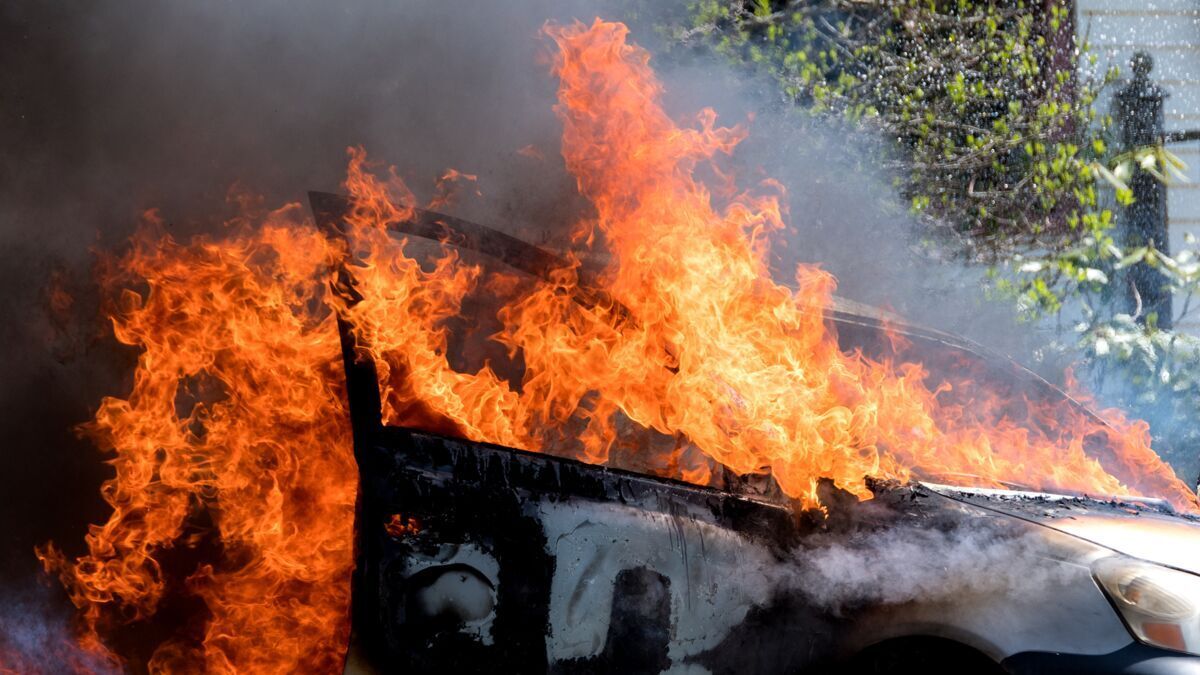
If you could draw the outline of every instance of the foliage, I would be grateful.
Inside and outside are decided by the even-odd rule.
[[[1200,261],[1191,247],[1172,257],[1148,246],[1122,250],[1113,244],[1086,239],[1079,246],[1043,260],[1022,262],[1030,279],[1042,279],[1048,272],[1032,267],[1060,267],[1049,274],[1061,274],[1061,268],[1084,269],[1092,280],[1075,284],[1079,322],[1073,327],[1076,340],[1074,347],[1091,376],[1091,382],[1105,398],[1116,402],[1151,423],[1159,450],[1178,470],[1187,466],[1185,478],[1195,481],[1200,447],[1200,429],[1193,423],[1200,408],[1200,339],[1186,332],[1160,329],[1154,315],[1139,323],[1136,309],[1133,314],[1121,310],[1113,297],[1120,286],[1121,273],[1136,264],[1146,264],[1159,271],[1177,300],[1176,321],[1183,322],[1193,314],[1196,294],[1200,287]]]
[[[887,164],[894,171],[900,191],[926,225],[950,235],[966,253],[991,259],[1016,245],[1056,245],[1071,229],[1100,223],[1084,223],[1080,213],[1097,205],[1095,161],[1105,158],[1109,144],[1095,130],[1094,100],[1112,73],[1097,81],[1076,78],[1074,69],[1055,67],[1070,47],[1066,10],[1055,6],[1047,13],[1024,2],[899,0],[888,3],[840,0],[726,2],[701,0],[693,6],[692,25],[675,33],[679,42],[711,48],[772,78],[785,97],[812,113],[832,115],[873,128],[897,142]]]
[[[875,131],[893,142],[885,159],[899,192],[940,249],[991,263],[994,289],[1016,301],[1027,318],[1066,317],[1073,338],[1067,345],[1104,396],[1150,421],[1162,451],[1195,470],[1200,434],[1188,423],[1200,410],[1200,341],[1184,333],[1160,329],[1157,318],[1126,307],[1125,274],[1133,265],[1150,265],[1160,271],[1186,313],[1200,281],[1200,264],[1189,250],[1173,257],[1147,247],[1123,247],[1115,216],[1133,200],[1128,180],[1139,170],[1168,181],[1183,165],[1161,146],[1118,152],[1110,116],[1096,112],[1102,91],[1118,78],[1116,69],[1097,74],[1085,43],[1075,48],[1068,4],[1007,0],[695,0],[686,17],[666,29],[677,46],[715,52],[773,82],[781,96],[805,111]]]

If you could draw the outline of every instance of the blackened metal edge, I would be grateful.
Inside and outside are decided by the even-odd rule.
[[[782,547],[792,543],[801,513],[797,501],[769,502],[709,487],[592,464],[573,459],[526,451],[488,443],[461,440],[409,429],[383,427],[374,437],[372,454],[387,465],[376,465],[376,477],[395,471],[420,472],[449,472],[459,484],[481,488],[524,491],[534,496],[614,502],[661,512],[663,499],[705,510],[720,524]]]
[[[364,446],[362,435],[382,427],[382,407],[375,363],[359,346],[348,319],[339,314],[337,322],[346,379],[348,406],[355,443],[356,459],[363,460],[359,455]],[[310,205],[319,228],[329,240],[340,240],[345,243],[345,235],[341,228],[346,204],[330,197],[337,196],[316,192],[309,192]],[[335,270],[336,277],[331,286],[331,291],[341,297],[347,306],[352,306],[361,300],[346,260],[337,262]]]
[[[552,284],[555,271],[576,267],[572,263],[546,250],[492,228],[445,214],[411,206],[412,220],[387,223],[389,231],[440,242],[491,257],[511,267]],[[327,231],[345,237],[342,224],[356,202],[353,197],[331,193],[309,191],[309,199],[318,221],[324,221]],[[632,313],[591,280],[583,271],[575,268],[579,281],[569,289],[577,303],[588,308],[602,306],[608,308],[620,320],[631,320]]]
[[[377,621],[380,611],[379,597],[363,590],[379,572],[375,563],[381,556],[379,539],[362,536],[364,523],[374,522],[379,518],[377,501],[370,498],[370,492],[365,489],[364,470],[375,463],[370,456],[370,437],[382,427],[382,408],[375,361],[359,348],[350,323],[339,311],[337,322],[346,383],[347,406],[351,424],[353,447],[358,473],[353,529],[355,566],[352,574],[350,608],[351,628],[350,641],[345,658],[349,658],[355,643],[360,642],[367,645],[367,651],[375,651],[382,638],[382,631]],[[323,193],[309,192],[310,207],[317,225],[328,240],[348,245],[342,226],[344,212],[340,205]],[[361,300],[346,260],[336,262],[330,291],[342,298],[348,307]]]
[[[510,266],[544,279],[551,271],[567,265],[566,261],[543,249],[491,228],[444,214],[413,207],[413,220],[389,224],[389,229],[405,234],[448,243],[458,247],[487,254]],[[340,223],[353,207],[355,202],[354,198],[346,195],[312,191],[308,195],[318,216]]]

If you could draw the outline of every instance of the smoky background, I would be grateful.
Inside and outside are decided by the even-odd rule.
[[[685,48],[666,51],[656,25],[667,10],[646,2],[401,2],[369,0],[351,3],[300,1],[205,2],[8,0],[0,5],[0,366],[0,595],[33,583],[38,571],[32,548],[51,539],[70,555],[81,553],[87,526],[108,514],[97,488],[111,474],[102,454],[73,430],[91,417],[102,396],[126,393],[136,352],[116,344],[99,310],[99,293],[91,277],[97,251],[119,250],[147,209],[156,208],[175,237],[218,231],[245,194],[270,207],[303,200],[307,189],[337,190],[345,173],[347,146],[362,145],[373,159],[393,165],[420,197],[432,195],[436,178],[450,167],[479,177],[447,211],[554,247],[584,209],[558,152],[560,127],[552,109],[557,84],[549,73],[550,44],[539,32],[546,20],[609,18],[629,21],[634,40],[653,51],[669,109],[684,120],[706,105],[716,108],[722,124],[748,123],[751,134],[732,160],[744,188],[769,176],[786,185],[791,227],[772,252],[778,279],[790,282],[797,262],[818,263],[838,278],[840,295],[888,307],[918,322],[960,333],[1027,361],[1041,338],[1016,323],[1007,304],[983,302],[979,287],[982,270],[959,264],[933,264],[915,243],[920,235],[890,188],[879,139],[806,120],[752,79]]]

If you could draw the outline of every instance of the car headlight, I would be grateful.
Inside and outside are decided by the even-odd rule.
[[[1130,558],[1115,556],[1098,560],[1093,566],[1093,575],[1110,599],[1133,636],[1144,644],[1200,655],[1200,576],[1191,574]]]

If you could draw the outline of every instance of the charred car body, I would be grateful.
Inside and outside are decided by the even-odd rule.
[[[352,641],[345,672],[674,672],[678,673],[819,672],[1200,672],[1200,524],[1155,500],[1104,501],[1015,490],[966,489],[926,483],[873,483],[875,498],[864,503],[824,483],[825,515],[801,511],[769,481],[728,475],[720,487],[704,487],[652,475],[383,424],[375,365],[358,350],[351,327],[342,323],[342,341],[360,481]],[[1013,370],[1048,396],[1066,396],[1034,376],[951,335],[879,319],[879,315],[844,306],[825,313],[846,345],[868,350],[900,334],[916,346]],[[536,278],[562,263],[552,255],[501,233],[433,212],[419,211],[401,231],[485,254]],[[310,193],[318,224],[337,235],[350,201],[338,195]],[[354,294],[348,267],[341,292]]]

